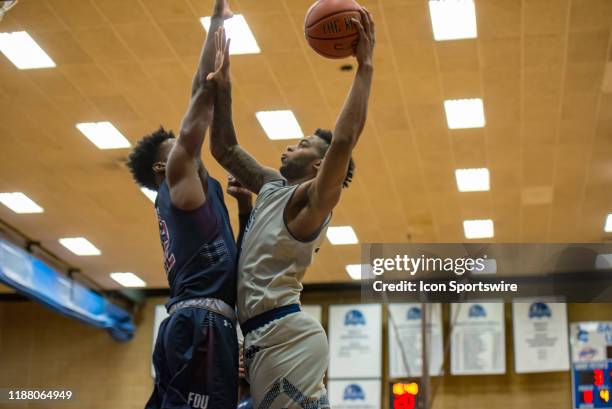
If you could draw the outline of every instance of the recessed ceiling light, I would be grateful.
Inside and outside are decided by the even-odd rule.
[[[356,244],[358,243],[358,239],[352,227],[350,226],[336,226],[334,227],[329,227],[327,231],[327,237],[332,245],[341,245]]]
[[[80,123],[76,125],[77,129],[82,133],[95,145],[100,149],[117,149],[128,148],[130,147],[130,143],[115,127],[111,122],[97,122],[95,123]]]
[[[278,110],[276,111],[261,111],[256,113],[257,119],[267,135],[269,139],[274,140],[299,139],[305,136],[293,112],[289,110]]]
[[[155,203],[156,198],[158,194],[159,193],[155,191],[147,188],[142,186],[141,191],[151,202]]]
[[[482,99],[478,98],[473,99],[446,100],[444,103],[448,127],[452,129],[481,128],[485,126],[485,119]]]
[[[364,278],[368,278],[371,272],[371,266],[368,264],[351,264],[346,266],[346,271],[349,276],[354,280],[360,280]]]
[[[465,238],[469,239],[475,239],[490,238],[494,237],[494,225],[493,220],[487,219],[485,220],[466,220],[463,222]]]
[[[139,277],[135,274],[130,272],[115,272],[110,274],[110,277],[115,281],[125,287],[146,287],[146,282]]]
[[[612,232],[612,213],[610,214],[608,214],[606,220],[604,228],[604,231],[610,233],[608,232]]]
[[[63,238],[59,239],[60,244],[61,244],[69,250],[75,254],[81,256],[96,256],[101,255],[101,251],[97,248],[90,242],[86,239],[81,237],[77,237],[75,238]]]
[[[458,169],[455,171],[458,190],[461,192],[465,192],[490,191],[490,174],[488,168],[478,168],[476,169]]]
[[[463,39],[468,38],[477,38],[477,28],[474,0],[430,0],[429,5],[434,37],[436,41]]]
[[[18,68],[23,70],[28,69],[48,68],[57,66],[54,62],[26,31],[20,31],[18,32],[8,32],[0,33],[0,51]]]
[[[23,193],[19,192],[14,192],[12,193],[0,193],[0,202],[13,211],[13,212],[21,214],[36,213],[41,213],[45,210],[33,201],[27,196]]]
[[[225,21],[224,25],[227,37],[231,39],[230,48],[230,55],[251,54],[259,54],[261,51],[254,36],[243,15],[238,14],[233,17]],[[200,20],[206,31],[208,32],[210,27],[211,21],[211,17],[202,17]]]

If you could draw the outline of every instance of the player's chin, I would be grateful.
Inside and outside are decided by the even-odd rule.
[[[285,163],[283,162],[280,167],[279,169],[279,173],[286,179],[288,178],[287,173],[287,167]]]

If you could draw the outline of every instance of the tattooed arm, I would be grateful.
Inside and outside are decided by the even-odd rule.
[[[229,72],[229,42],[222,39],[217,44],[216,71],[208,77],[217,83],[217,89],[213,120],[211,131],[211,152],[215,159],[245,187],[249,190],[257,194],[265,183],[274,180],[283,179],[279,172],[271,168],[263,166],[238,144],[232,118],[231,82]]]

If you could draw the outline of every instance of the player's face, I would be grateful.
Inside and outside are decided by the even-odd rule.
[[[160,146],[159,149],[159,161],[162,162],[166,163],[168,159],[170,153],[176,141],[177,140],[173,138],[165,140]]]
[[[316,136],[308,136],[298,141],[297,144],[287,147],[285,152],[281,155],[281,163],[280,172],[287,180],[293,180],[302,179],[306,177],[315,177],[318,166],[321,162],[324,150],[324,146],[325,142]]]
[[[154,172],[162,175],[165,171],[166,164],[170,153],[173,146],[176,141],[173,137],[172,139],[166,139],[163,143],[159,145],[158,154],[158,159],[156,163],[154,163],[153,168]]]

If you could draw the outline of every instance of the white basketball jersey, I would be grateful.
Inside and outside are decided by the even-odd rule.
[[[238,289],[237,300],[238,316],[241,323],[259,314],[275,308],[300,302],[300,293],[303,287],[301,281],[308,266],[312,263],[314,252],[318,248],[327,228],[329,217],[319,233],[312,241],[304,242],[295,239],[289,231],[284,220],[284,209],[299,185],[288,186],[284,180],[277,180],[265,184],[260,191],[246,229],[242,244],[238,266]]]

